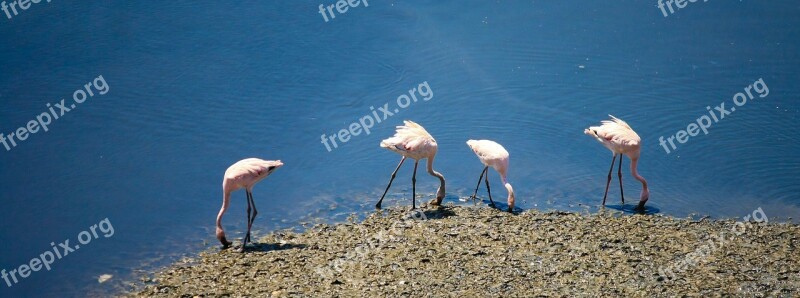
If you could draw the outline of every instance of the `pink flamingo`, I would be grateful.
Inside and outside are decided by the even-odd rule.
[[[250,236],[251,228],[257,213],[252,194],[252,190],[253,186],[268,176],[284,164],[279,160],[275,161],[269,161],[256,158],[249,158],[237,162],[229,167],[225,173],[223,181],[223,193],[224,191],[223,203],[216,220],[216,237],[222,244],[224,249],[228,247],[233,243],[227,241],[221,224],[222,218],[229,206],[231,193],[242,188],[246,190],[248,204],[247,209],[248,220],[247,227],[247,232],[244,238],[240,251],[244,251],[245,246],[250,240]]]
[[[405,160],[409,157],[415,160],[415,164],[412,179],[412,210],[415,209],[415,194],[416,172],[418,165],[420,159],[427,158],[427,173],[440,179],[440,186],[437,191],[437,197],[429,203],[432,205],[440,205],[445,195],[445,179],[443,175],[433,170],[433,162],[438,146],[434,138],[421,126],[414,122],[406,120],[403,126],[396,126],[396,134],[392,137],[384,140],[379,144],[382,147],[397,153],[403,156],[397,167],[392,174],[389,182],[381,198],[376,205],[376,209],[381,209],[381,204],[393,181],[397,172]]]
[[[609,114],[612,120],[603,120],[600,126],[593,126],[585,129],[584,133],[595,138],[613,153],[611,167],[608,174],[608,178],[603,201],[603,207],[605,204],[611,179],[611,174],[613,170],[616,157],[620,155],[618,174],[622,200],[624,206],[624,196],[621,169],[624,153],[631,161],[631,173],[634,178],[640,181],[643,185],[639,203],[635,210],[644,211],[645,202],[649,199],[649,192],[647,182],[637,171],[637,165],[641,151],[641,140],[637,133],[624,121]]]
[[[488,179],[488,168],[491,166],[501,177],[503,183],[508,192],[508,212],[513,212],[515,197],[513,189],[511,185],[507,180],[507,172],[509,164],[509,154],[503,146],[493,141],[487,140],[470,140],[466,143],[474,152],[485,166],[480,176],[474,193],[472,199],[476,199],[478,190],[485,173],[485,182],[490,201],[492,207],[496,207],[492,199]]]

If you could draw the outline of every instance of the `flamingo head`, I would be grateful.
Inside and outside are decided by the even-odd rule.
[[[437,189],[436,201],[441,202],[445,196],[445,186],[443,185]]]
[[[640,197],[640,201],[637,207],[635,208],[638,210],[644,210],[645,203],[649,200],[649,191],[647,187],[643,187]]]
[[[438,177],[440,180],[440,185],[438,189],[437,190],[436,198],[431,201],[431,204],[437,206],[441,204],[446,195],[446,182],[444,176],[437,172],[434,172],[434,176]]]
[[[268,162],[269,164],[268,168],[267,168],[270,174],[276,170],[284,165],[281,160],[278,160],[274,161],[270,161]]]
[[[515,204],[515,194],[513,188],[509,182],[505,181],[504,185],[508,192],[508,196],[507,200],[508,206],[508,210],[509,212],[513,212]]]
[[[232,242],[227,241],[225,235],[224,231],[219,227],[217,227],[216,232],[216,236],[223,246],[223,248],[227,248],[232,245]]]

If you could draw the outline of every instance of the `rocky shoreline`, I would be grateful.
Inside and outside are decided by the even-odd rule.
[[[753,216],[750,221],[678,219],[659,215],[621,215],[617,212],[586,214],[529,210],[516,215],[484,207],[444,206],[412,212],[395,208],[374,213],[358,224],[355,220],[335,225],[317,225],[301,233],[276,232],[261,239],[245,253],[215,248],[200,254],[198,259],[173,265],[157,273],[146,285],[127,295],[138,297],[212,297],[216,296],[291,297],[488,297],[546,297],[609,296],[613,297],[700,296],[798,297],[800,291],[800,226],[789,223],[768,223]]]

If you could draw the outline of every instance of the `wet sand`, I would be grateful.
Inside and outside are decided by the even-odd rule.
[[[264,237],[244,253],[216,248],[202,253],[196,260],[176,264],[159,272],[130,296],[186,297],[207,296],[300,297],[521,297],[625,296],[633,297],[674,296],[679,295],[698,296],[799,297],[800,290],[800,226],[788,223],[747,222],[680,219],[657,215],[621,215],[615,212],[593,214],[529,211],[514,215],[485,207],[448,206],[421,209],[425,213],[411,213],[406,209],[389,209],[372,215],[359,223],[351,222],[335,225],[317,225],[301,233],[277,232]]]

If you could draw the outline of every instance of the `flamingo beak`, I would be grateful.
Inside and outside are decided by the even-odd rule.
[[[232,244],[232,242],[227,241],[224,237],[219,241],[221,241],[223,248],[224,249],[225,249],[229,248]]]
[[[232,244],[232,242],[227,241],[226,237],[223,235],[219,237],[219,241],[220,241],[223,247],[222,248],[222,249],[226,249],[230,247]]]

